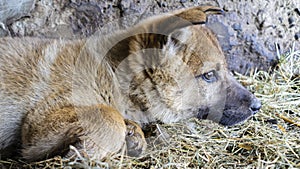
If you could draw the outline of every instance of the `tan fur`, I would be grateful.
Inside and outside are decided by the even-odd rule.
[[[25,160],[34,161],[60,154],[72,155],[68,145],[73,145],[83,154],[101,159],[111,154],[119,152],[126,142],[129,155],[137,156],[146,148],[145,138],[139,125],[146,123],[160,121],[169,123],[192,117],[207,118],[226,125],[232,125],[243,121],[254,113],[248,109],[255,103],[258,110],[260,105],[253,95],[247,91],[232,78],[227,70],[224,56],[214,36],[207,28],[197,25],[205,23],[207,14],[219,14],[223,12],[217,7],[206,6],[185,9],[147,19],[127,30],[110,35],[97,34],[87,39],[77,40],[55,40],[32,38],[0,38],[0,156],[6,156],[21,148],[21,155]],[[203,80],[206,73],[214,71],[217,81],[209,82]],[[243,99],[243,102],[236,101]]]
[[[71,154],[68,150],[68,145],[75,144],[79,152],[85,153],[90,157],[94,157],[101,158],[105,157],[113,152],[119,151],[125,142],[117,141],[112,144],[110,140],[124,140],[126,132],[125,124],[120,113],[110,107],[102,105],[96,105],[94,106],[81,107],[65,106],[56,110],[44,111],[43,116],[37,116],[32,114],[28,114],[27,118],[25,118],[22,128],[22,140],[23,146],[22,157],[30,161],[34,161],[42,159],[46,157],[50,154],[66,153]],[[85,121],[89,121],[89,123],[85,123]],[[104,130],[105,128],[105,132],[100,132]],[[54,148],[52,144],[55,144]]]
[[[127,130],[126,134],[127,134],[126,138],[127,154],[131,156],[139,156],[146,148],[147,143],[146,143],[144,134],[142,130],[138,124],[131,120],[126,119],[125,121],[126,127],[127,125]]]

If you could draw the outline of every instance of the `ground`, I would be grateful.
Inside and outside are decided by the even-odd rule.
[[[104,161],[85,159],[79,156],[74,160],[56,158],[36,163],[28,164],[21,161],[0,161],[0,168],[54,168],[63,168],[67,166],[79,166],[85,168],[92,166],[118,168],[219,168],[300,168],[300,111],[300,75],[299,71],[300,65],[300,0],[272,1],[254,0],[250,1],[242,0],[213,0],[193,1],[185,0],[175,1],[117,0],[104,1],[96,0],[87,0],[83,1],[75,0],[1,0],[0,5],[0,36],[35,36],[52,38],[61,37],[73,38],[90,36],[99,28],[116,19],[123,17],[118,23],[118,27],[128,27],[140,19],[151,15],[169,11],[174,9],[202,4],[211,4],[223,8],[226,12],[224,16],[211,16],[207,25],[217,34],[229,64],[229,68],[237,72],[251,76],[236,75],[241,83],[249,88],[263,103],[263,109],[253,118],[249,120],[244,124],[231,127],[224,127],[209,121],[200,121],[196,119],[171,125],[154,125],[154,135],[148,138],[149,147],[146,153],[140,158],[133,158],[120,155],[113,156]],[[249,71],[256,68],[266,71]],[[274,67],[269,71],[270,65]]]

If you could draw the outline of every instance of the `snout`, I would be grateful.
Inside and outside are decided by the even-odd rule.
[[[262,105],[260,101],[249,91],[232,77],[228,75],[227,79],[227,83],[224,83],[223,89],[225,90],[225,95],[222,95],[219,100],[216,104],[206,105],[201,105],[198,111],[197,118],[202,119],[209,119],[219,123],[226,126],[230,126],[241,123],[248,119],[257,113],[261,109]]]
[[[253,114],[255,114],[259,111],[262,106],[261,102],[256,98],[253,98],[251,103],[250,106],[250,110],[251,110]]]

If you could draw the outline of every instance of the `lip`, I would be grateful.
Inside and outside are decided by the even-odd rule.
[[[253,112],[249,110],[249,112],[241,112],[241,111],[226,109],[228,110],[224,110],[223,115],[219,122],[221,124],[225,126],[232,126],[238,124],[239,124],[245,121],[251,117],[253,116]]]
[[[242,112],[234,109],[224,109],[224,110],[222,113],[222,117],[218,121],[214,121],[216,122],[222,125],[227,126],[231,126],[242,123],[254,115],[254,114],[258,112],[258,111],[255,112],[250,110],[246,112]],[[203,107],[198,109],[198,113],[196,117],[199,119],[207,119],[207,118],[209,114],[209,108],[207,107]],[[211,120],[213,121],[215,120]]]

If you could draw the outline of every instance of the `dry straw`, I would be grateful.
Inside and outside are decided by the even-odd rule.
[[[142,156],[138,158],[133,158],[122,155],[116,155],[103,161],[83,159],[80,155],[74,160],[55,158],[37,163],[28,164],[20,162],[10,161],[0,161],[0,169],[2,164],[7,167],[48,168],[111,168],[300,168],[300,51],[297,51],[292,48],[288,54],[280,56],[280,60],[276,67],[272,68],[269,72],[261,71],[253,71],[250,76],[244,76],[240,74],[236,74],[237,79],[260,99],[263,104],[262,110],[254,117],[243,124],[231,127],[224,127],[206,120],[202,120],[192,119],[186,122],[169,125],[154,125],[156,135],[148,138],[149,144],[147,152]]]

